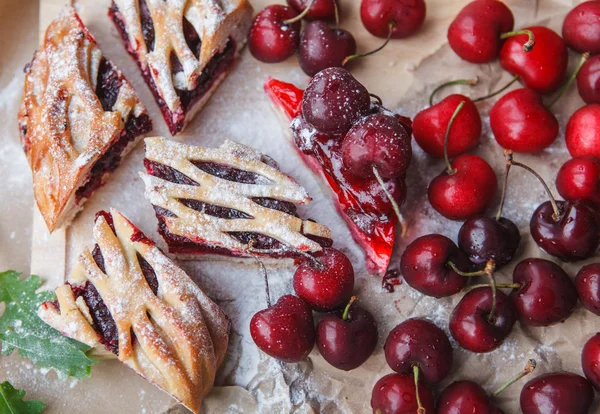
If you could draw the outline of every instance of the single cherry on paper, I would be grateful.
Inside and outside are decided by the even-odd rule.
[[[431,414],[435,413],[434,406],[434,400],[431,392],[422,381],[415,382],[413,375],[405,375],[394,373],[385,376],[376,382],[373,388],[370,402],[373,414]],[[418,394],[415,392],[418,388]]]
[[[600,104],[600,55],[593,55],[582,66],[577,76],[577,83],[578,91],[582,99],[588,104]]]
[[[270,5],[257,14],[250,29],[248,36],[248,46],[251,53],[257,60],[267,63],[273,63],[282,62],[294,54],[298,45],[300,36],[301,24],[300,19],[296,19],[298,15],[295,10],[290,7],[279,5]]]
[[[575,285],[578,295],[580,301],[585,308],[597,315],[600,315],[600,263],[593,263],[582,267],[577,274],[575,280]]]
[[[583,2],[571,10],[566,16],[563,23],[562,34],[566,44],[572,49],[580,53],[589,52],[593,54],[600,53],[600,19],[600,1],[596,0]]]
[[[585,376],[597,390],[600,390],[600,333],[597,333],[587,341],[583,348],[581,358],[582,368]]]
[[[593,156],[583,156],[570,159],[561,166],[556,178],[556,187],[559,193],[565,200],[572,201],[580,200],[585,201],[600,209],[600,159]]]
[[[308,20],[322,20],[331,21],[336,19],[336,14],[339,14],[339,5],[338,0],[315,0],[311,3],[312,0],[287,0],[288,5],[294,9],[297,13],[301,13],[308,8],[308,13],[303,17]]]
[[[589,414],[594,398],[594,391],[590,382],[582,376],[568,372],[553,372],[538,376],[526,383],[521,392],[520,397],[520,406],[523,414],[546,414],[550,413],[581,414]]]
[[[568,121],[565,133],[565,141],[570,154],[574,157],[587,156],[594,156],[600,159],[600,104],[590,104],[582,107],[575,112]]]
[[[306,24],[300,36],[300,41],[298,49],[298,58],[300,66],[307,75],[313,76],[322,70],[332,67],[341,67],[345,58],[356,53],[356,41],[350,32],[340,28],[330,28],[324,21],[316,20]]]
[[[422,27],[426,14],[426,6],[424,0],[362,0],[360,8],[360,13],[362,22],[366,29],[373,35],[382,38],[386,38],[389,36],[393,39],[399,39],[408,37],[414,34]]]

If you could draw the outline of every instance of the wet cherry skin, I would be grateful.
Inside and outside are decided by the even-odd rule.
[[[509,296],[522,324],[532,326],[547,326],[562,322],[568,318],[573,312],[577,303],[577,292],[573,283],[569,277],[560,266],[548,260],[536,258],[522,260],[515,268],[513,274],[513,282],[522,285],[517,289],[513,289]]]
[[[571,159],[565,162],[561,167],[556,178],[556,186],[558,191],[563,198],[570,201],[582,200],[600,208],[600,159],[592,156],[583,156]]]
[[[595,313],[596,315],[600,315],[600,263],[593,263],[582,267],[577,274],[575,280],[575,285],[578,295],[580,301],[585,308],[591,312]]]
[[[373,414],[416,414],[418,406],[415,393],[416,389],[413,375],[405,375],[394,373],[385,376],[376,382],[373,388],[371,399],[371,405]],[[418,387],[421,402],[427,413],[435,413],[433,397],[428,388],[420,381]]]
[[[434,324],[424,319],[412,318],[406,320],[398,325],[389,333],[384,346],[384,351],[387,363],[397,373],[409,375],[413,373],[413,366],[418,366],[423,379],[428,383],[437,383],[446,378],[452,368],[453,358],[451,345],[445,332]]]
[[[298,57],[300,66],[307,75],[312,76],[324,69],[331,67],[338,67],[342,66],[342,61],[347,57],[356,53],[356,42],[351,33],[343,29],[337,28],[331,28],[323,21],[316,20],[306,24],[300,36],[300,43],[298,49]]]
[[[491,62],[497,58],[502,44],[500,34],[512,31],[514,26],[514,18],[510,9],[502,2],[495,0],[475,0],[466,5],[453,20],[449,27],[447,37],[450,45],[455,53],[464,60],[473,63],[479,64]]]
[[[391,38],[396,39],[405,38],[414,34],[422,27],[426,14],[426,6],[424,0],[362,0],[360,8],[361,19],[366,29],[373,35],[382,38],[387,38],[389,33],[390,24],[394,25],[392,32]]]
[[[580,375],[568,372],[554,372],[541,375],[535,378],[526,383],[521,392],[520,399],[520,406],[523,414],[588,414],[592,404],[594,396],[594,391],[590,382]]]
[[[593,1],[585,1],[574,8],[567,14],[563,23],[562,31],[562,35],[566,44],[572,49],[580,53],[590,52],[592,54],[600,53],[600,19],[600,1],[595,0]]]
[[[461,414],[465,413],[486,414],[493,414],[498,412],[492,405],[488,395],[481,385],[469,380],[460,380],[452,383],[443,390],[438,399],[437,406],[437,414]]]
[[[577,76],[577,83],[578,91],[582,99],[588,104],[600,104],[600,55],[593,55],[582,66]]]
[[[598,391],[600,388],[600,333],[597,333],[589,339],[583,347],[581,359],[583,372],[586,377]]]
[[[301,23],[297,22],[288,25],[283,22],[296,16],[297,14],[292,8],[281,5],[270,5],[257,14],[250,29],[248,37],[248,46],[251,53],[257,60],[267,63],[273,63],[282,62],[294,54],[298,45],[301,27]]]
[[[294,9],[298,14],[304,11],[306,7],[311,6],[309,11],[304,18],[308,20],[325,20],[329,21],[335,19],[336,0],[315,0],[313,4],[311,5],[311,0],[287,0],[288,5]],[[337,4],[338,8],[339,4]]]
[[[600,104],[592,104],[584,106],[573,113],[567,124],[565,135],[565,139],[568,150],[572,157],[587,156],[594,156],[600,159]]]
[[[413,123],[413,134],[417,143],[425,152],[434,157],[439,158],[444,158],[444,139],[449,122],[458,105],[464,101],[464,105],[454,120],[448,139],[448,157],[453,158],[472,149],[478,144],[482,130],[481,117],[473,101],[464,95],[456,94],[447,97],[436,104],[419,112],[415,117]]]
[[[312,312],[309,306],[299,298],[293,295],[284,295],[275,304],[268,308],[258,312],[252,317],[250,324],[250,333],[257,346],[265,353],[277,359],[287,362],[298,362],[307,357],[314,345],[316,337]]]
[[[467,278],[458,274],[448,266],[448,261],[452,261],[459,270],[469,271],[469,261],[452,240],[440,234],[430,234],[418,238],[408,245],[402,256],[401,263],[401,271],[404,279],[411,287],[428,296],[439,297],[451,296],[459,292],[467,284]]]

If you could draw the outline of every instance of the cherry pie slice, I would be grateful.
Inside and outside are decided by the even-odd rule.
[[[253,12],[251,5],[247,0],[178,0],[174,1],[152,0],[113,0],[109,13],[129,53],[136,61],[161,110],[172,135],[182,131],[185,126],[206,103],[214,91],[232,69],[245,43]]]
[[[66,7],[48,27],[42,44],[25,70],[24,94],[19,115],[19,124],[22,143],[32,171],[34,196],[40,211],[50,231],[68,224],[82,207],[84,203],[105,181],[108,175],[117,168],[121,160],[135,145],[141,137],[152,129],[152,124],[147,113],[130,84],[112,62],[105,58],[92,37],[72,7]]]
[[[310,198],[304,189],[293,179],[280,171],[276,163],[270,158],[251,148],[232,141],[225,141],[219,148],[205,148],[186,145],[158,137],[145,139],[146,151],[145,166],[148,173],[140,173],[146,187],[145,196],[154,206],[159,223],[159,232],[168,244],[169,252],[185,259],[213,256],[222,256],[246,258],[258,257],[275,259],[296,257],[316,252],[332,245],[332,237],[328,228],[311,220],[303,220],[297,214],[296,205],[309,203]]]
[[[349,227],[355,240],[365,252],[368,270],[373,273],[385,274],[390,260],[395,240],[395,229],[398,223],[398,219],[388,198],[375,178],[357,178],[345,168],[342,161],[341,144],[343,140],[338,136],[326,134],[318,131],[303,118],[301,108],[303,91],[291,84],[268,78],[264,85],[265,92],[271,100],[277,112],[282,118],[286,125],[290,125],[290,139],[304,161],[316,174],[321,175],[334,193],[337,208]],[[404,201],[406,191],[404,179],[387,180],[386,185],[397,201]],[[402,122],[410,137],[411,124],[409,119],[395,115]],[[370,112],[386,111],[379,103],[373,103]]]
[[[93,250],[85,249],[65,284],[56,289],[57,302],[44,302],[37,312],[40,318],[65,335],[88,345],[104,356],[115,356],[123,363],[176,399],[193,412],[198,412],[203,398],[213,386],[216,372],[224,358],[228,344],[229,322],[222,310],[204,294],[200,288],[145,235],[116,210],[97,213],[93,232],[96,244]]]

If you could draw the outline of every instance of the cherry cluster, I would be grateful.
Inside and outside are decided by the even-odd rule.
[[[275,63],[284,61],[296,53],[302,70],[310,77],[325,69],[332,67],[341,67],[351,60],[374,53],[384,47],[390,39],[405,38],[417,32],[423,24],[426,12],[425,0],[361,0],[361,19],[366,29],[375,36],[388,39],[383,46],[373,51],[357,55],[357,44],[353,34],[339,27],[339,16],[340,12],[338,0],[287,0],[288,6],[278,5],[270,5],[257,14],[250,30],[248,41],[250,51],[257,60],[267,63]],[[332,27],[327,23],[335,20],[336,26]],[[302,19],[308,21],[302,29]]]

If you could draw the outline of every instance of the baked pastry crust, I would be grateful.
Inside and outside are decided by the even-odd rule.
[[[161,0],[113,0],[109,14],[120,33],[128,51],[137,62],[161,109],[172,135],[181,131],[206,102],[231,69],[245,43],[253,12],[249,0],[173,0],[168,2]],[[183,91],[191,92],[194,97],[190,103],[187,98],[182,98]],[[227,61],[219,65],[214,59]]]
[[[130,84],[116,67],[103,56],[95,41],[72,7],[65,7],[57,18],[48,26],[41,46],[26,69],[23,99],[19,113],[19,121],[22,143],[32,171],[34,198],[50,232],[69,223],[92,192],[103,184],[107,176],[116,166],[121,159],[152,126],[147,113]],[[106,158],[93,169],[104,156],[109,156],[111,164],[103,165],[108,162]]]
[[[216,372],[224,358],[228,344],[229,322],[223,311],[202,292],[187,275],[118,211],[111,209],[111,214],[103,213],[97,216],[93,231],[102,262],[98,264],[97,255],[85,249],[69,277],[66,284],[56,289],[57,301],[43,303],[38,312],[40,318],[63,334],[97,349],[101,354],[112,355],[105,347],[92,314],[94,310],[78,292],[92,284],[116,325],[118,342],[117,358],[143,377],[174,397],[193,412],[198,412],[203,398],[212,388]],[[142,261],[152,267],[158,287],[153,290]]]
[[[280,257],[319,251],[325,246],[331,245],[332,235],[327,227],[310,220],[303,220],[295,214],[295,204],[308,204],[311,199],[303,187],[290,177],[279,170],[274,161],[253,148],[228,140],[217,148],[207,148],[187,145],[157,137],[145,139],[146,155],[145,163],[148,173],[140,173],[146,187],[145,196],[155,207],[160,224],[158,229],[169,245],[170,252],[185,258],[194,258],[198,255],[179,250],[170,243],[173,236],[207,247],[202,255],[213,253],[241,257]],[[274,243],[269,249],[262,248],[256,243],[261,236]],[[168,174],[161,175],[159,170],[168,170]],[[183,179],[174,180],[177,175]]]

